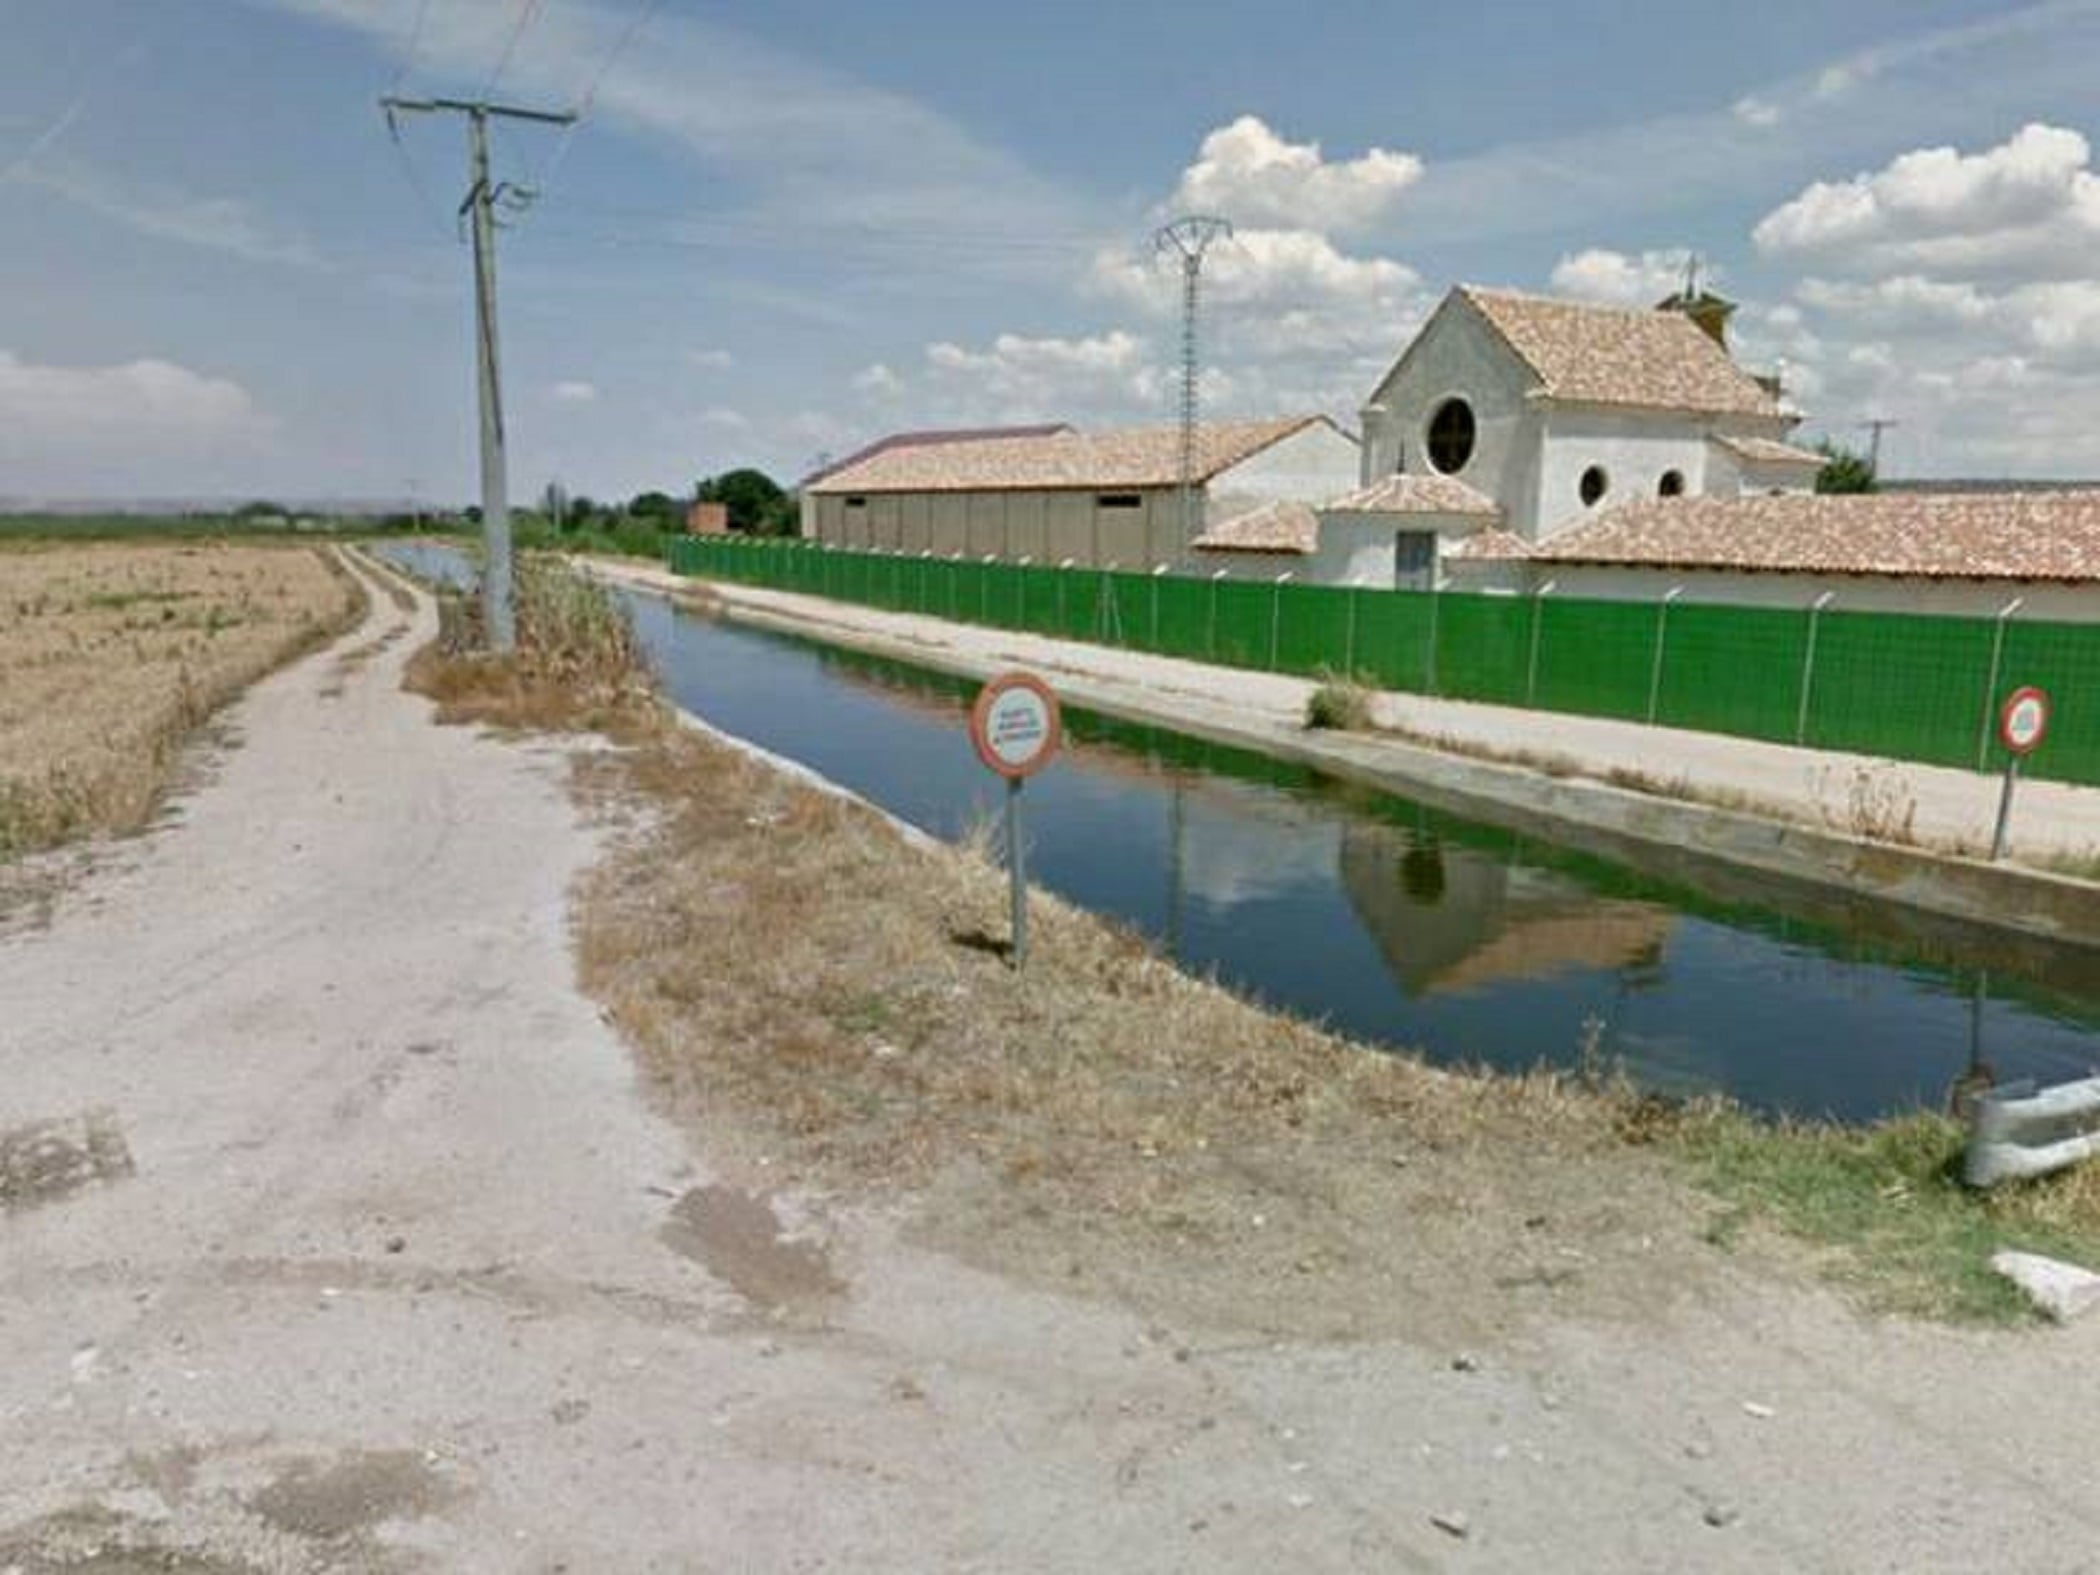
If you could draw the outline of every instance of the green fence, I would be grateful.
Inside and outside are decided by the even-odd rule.
[[[1351,672],[1392,690],[1636,721],[1975,769],[2001,769],[2005,760],[1995,738],[1995,706],[2017,684],[2040,685],[2055,701],[2049,740],[2025,768],[2031,775],[2100,784],[2100,626],[1802,608],[1790,610],[1677,602],[1632,603],[1549,596],[1409,592],[1141,574],[827,549],[813,544],[714,537],[672,537],[667,558],[677,572],[1228,665],[1300,675]]]

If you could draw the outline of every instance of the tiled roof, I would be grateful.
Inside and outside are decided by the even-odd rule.
[[[806,490],[823,479],[860,463],[876,454],[897,448],[946,444],[984,439],[1040,437],[1073,430],[1067,423],[1045,423],[1030,425],[916,430],[889,434],[839,459],[820,466],[796,483],[796,490]]]
[[[1200,551],[1311,554],[1318,548],[1318,521],[1311,506],[1294,502],[1273,502],[1208,526],[1191,544]]]
[[[1612,508],[1532,549],[1534,561],[1761,571],[2069,581],[2100,581],[2100,490],[2067,493],[1770,495],[1729,499],[1701,497],[1639,502]]]
[[[1501,562],[1526,560],[1533,556],[1534,548],[1526,539],[1514,532],[1502,529],[1480,531],[1456,541],[1442,550],[1444,558],[1480,562]]]
[[[1717,436],[1711,440],[1742,459],[1755,464],[1786,464],[1820,468],[1828,462],[1828,455],[1770,438],[1731,436]]]
[[[1552,399],[1720,414],[1777,415],[1780,409],[1772,395],[1690,319],[1679,312],[1594,306],[1517,293],[1461,286],[1458,292],[1483,315],[1542,381],[1537,394]]]
[[[1501,511],[1491,499],[1455,478],[1421,473],[1405,473],[1388,476],[1372,485],[1320,506],[1321,513],[1422,513],[1499,516]]]
[[[1176,426],[1083,433],[1064,431],[1028,437],[1003,437],[887,448],[821,478],[807,489],[816,493],[862,493],[1013,490],[1109,490],[1175,486],[1180,478],[1180,432]],[[1265,421],[1205,424],[1197,429],[1195,476],[1199,483],[1325,418],[1302,416]]]

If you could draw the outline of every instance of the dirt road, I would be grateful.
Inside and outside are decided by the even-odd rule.
[[[722,1175],[649,1110],[622,1042],[572,985],[567,892],[599,846],[568,797],[563,750],[438,727],[399,686],[401,663],[434,622],[377,596],[366,629],[259,686],[232,716],[239,738],[168,827],[121,849],[38,926],[0,937],[0,1571],[622,1571],[2077,1570],[2100,1566],[2099,1423],[2088,1396],[2100,1330],[1969,1336],[1858,1320],[1820,1292],[1717,1272],[1698,1294],[1610,1323],[1572,1324],[1514,1287],[1504,1335],[1474,1348],[1229,1340],[999,1281],[908,1243],[896,1217],[839,1198],[766,1196],[763,1173]],[[1434,1272],[1392,1294],[1436,1300]],[[340,658],[398,628],[367,661]]]

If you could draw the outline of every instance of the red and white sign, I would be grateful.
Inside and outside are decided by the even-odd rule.
[[[989,682],[978,696],[971,712],[970,737],[979,757],[989,769],[1012,780],[1028,777],[1049,763],[1061,741],[1061,714],[1056,696],[1043,681],[1028,673],[1008,673]]]
[[[2014,690],[2004,702],[1999,719],[1999,738],[2008,752],[2023,756],[2032,752],[2045,740],[2050,716],[2050,702],[2046,693],[2038,688],[2027,686]]]

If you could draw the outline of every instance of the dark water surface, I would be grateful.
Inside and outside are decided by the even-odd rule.
[[[1660,854],[1605,857],[1320,778],[1313,772],[1169,732],[1068,710],[1068,751],[1026,790],[1031,878],[1153,937],[1186,966],[1365,1040],[1413,1049],[1436,1061],[1515,1069],[1577,1062],[1587,1021],[1640,1083],[1670,1094],[1724,1091],[1761,1110],[1857,1120],[1946,1101],[1950,1085],[1979,1059],[2000,1077],[2059,1081],[2100,1067],[2100,952],[2019,941],[1865,899],[1852,903]],[[976,760],[962,727],[971,683],[707,618],[651,597],[632,598],[637,625],[675,701],[725,730],[803,762],[928,831],[948,837],[999,810],[1002,790]],[[391,544],[382,551],[421,573],[456,580],[453,552]]]

